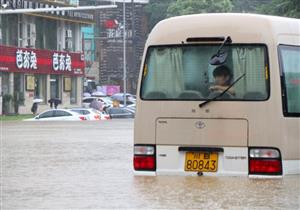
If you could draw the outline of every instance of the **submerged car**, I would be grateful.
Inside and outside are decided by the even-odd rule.
[[[79,114],[70,110],[64,109],[51,109],[53,110],[48,110],[43,112],[35,117],[30,119],[26,119],[25,121],[78,121],[87,120],[86,116]]]
[[[101,113],[100,113],[96,110],[92,108],[71,108],[73,109],[69,109],[72,111],[85,116],[87,119],[88,120],[101,120]]]
[[[135,112],[130,109],[125,108],[121,107],[113,107],[106,109],[106,112],[109,114],[112,119],[117,118],[134,118],[135,114]]]
[[[100,103],[101,101],[102,106],[107,107],[111,107],[113,102],[112,102],[111,98],[107,96],[101,97],[92,96],[90,97],[84,97],[82,100],[82,106],[85,108],[90,108],[90,104],[95,100],[99,101]]]

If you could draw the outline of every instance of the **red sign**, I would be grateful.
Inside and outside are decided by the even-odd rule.
[[[113,19],[108,19],[110,20],[106,20],[104,23],[104,27],[107,29],[114,29],[118,28],[119,23],[118,22],[117,20]]]
[[[81,53],[73,53],[54,51],[33,49],[27,48],[18,48],[14,47],[0,46],[0,71],[5,72],[33,73],[40,74],[61,74],[73,76],[79,76],[84,75],[84,66],[85,66],[83,57]]]

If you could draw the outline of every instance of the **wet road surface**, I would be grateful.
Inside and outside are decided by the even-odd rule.
[[[91,122],[0,122],[1,140],[1,209],[5,210],[12,209],[242,209],[300,209],[300,176],[288,176],[283,179],[255,180],[244,177],[186,177],[176,176],[142,177],[134,176],[132,169],[133,120],[109,120],[111,121]]]

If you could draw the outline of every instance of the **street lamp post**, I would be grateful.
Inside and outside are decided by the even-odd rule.
[[[124,102],[124,106],[126,106],[127,105],[126,96],[127,89],[126,85],[127,87],[126,80],[127,80],[126,75],[126,19],[125,8],[126,10],[125,5],[125,0],[123,0],[123,88],[124,86],[123,90],[124,94],[123,93],[124,100],[123,98]]]

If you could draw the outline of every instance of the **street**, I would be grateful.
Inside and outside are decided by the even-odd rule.
[[[258,180],[245,177],[218,177],[170,176],[148,177],[134,176],[132,164],[133,128],[133,120],[110,120],[106,121],[64,122],[0,122],[1,136],[1,204],[0,209],[102,209],[229,209],[237,208],[255,209],[300,209],[300,176],[288,176],[281,179],[274,179]]]

